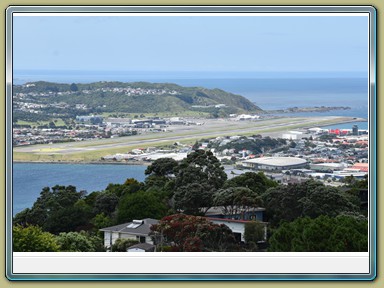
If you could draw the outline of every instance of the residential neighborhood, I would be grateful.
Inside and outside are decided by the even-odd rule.
[[[340,133],[335,133],[330,129],[313,128],[302,131],[293,131],[281,134],[279,138],[264,137],[260,135],[252,136],[237,136],[219,137],[211,139],[206,139],[195,147],[178,143],[167,149],[161,149],[154,147],[133,150],[117,154],[102,156],[101,161],[128,163],[150,163],[157,159],[166,157],[179,161],[185,158],[195,148],[210,150],[225,165],[229,178],[247,171],[262,171],[278,182],[285,183],[303,182],[310,177],[321,180],[327,185],[338,185],[345,177],[352,176],[358,179],[363,179],[368,172],[368,131],[359,129],[358,133],[345,129]],[[261,139],[280,141],[275,147],[256,147],[255,143]],[[287,138],[287,135],[294,135],[294,138]],[[252,147],[253,144],[254,152],[251,147],[246,150],[246,146]]]

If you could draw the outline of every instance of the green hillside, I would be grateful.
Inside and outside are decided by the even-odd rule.
[[[137,82],[130,83],[116,82],[99,82],[87,84],[66,84],[46,82],[42,81],[13,86],[14,96],[14,100],[31,103],[36,103],[50,105],[53,103],[64,103],[69,105],[68,109],[75,109],[76,105],[86,105],[88,112],[94,113],[113,112],[136,113],[148,113],[192,111],[202,111],[216,114],[219,110],[222,113],[255,113],[263,111],[260,108],[242,96],[229,93],[219,89],[208,89],[201,87],[183,87],[175,84],[167,83],[159,83]],[[20,93],[25,96],[20,98]]]

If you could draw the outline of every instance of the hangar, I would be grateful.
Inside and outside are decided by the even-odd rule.
[[[256,158],[247,160],[242,162],[244,167],[253,169],[258,170],[269,170],[267,171],[276,170],[284,170],[300,168],[304,168],[307,166],[307,162],[305,159],[294,157],[262,157],[260,158]]]

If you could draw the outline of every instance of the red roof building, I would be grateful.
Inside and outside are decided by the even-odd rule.
[[[362,172],[368,172],[369,168],[369,164],[367,163],[355,163],[351,168],[353,169],[357,169]]]

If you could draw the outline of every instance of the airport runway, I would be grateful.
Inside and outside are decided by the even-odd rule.
[[[100,139],[78,142],[61,143],[15,147],[12,151],[17,152],[40,154],[67,154],[107,149],[122,148],[136,147],[140,145],[146,146],[150,145],[157,146],[162,143],[173,141],[177,142],[230,135],[259,134],[266,135],[270,134],[276,136],[293,128],[297,129],[297,126],[309,128],[318,126],[323,122],[330,121],[337,123],[352,121],[356,121],[356,119],[345,117],[326,116],[322,117],[304,117],[269,119],[254,121],[235,121],[224,119],[209,119],[199,120],[206,122],[200,126],[195,125],[189,126],[168,126],[169,132],[150,133],[146,134],[110,139]]]

